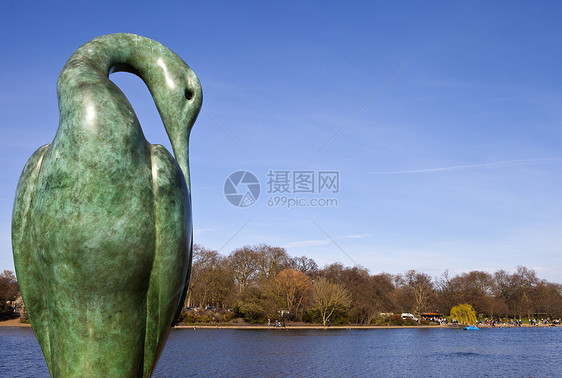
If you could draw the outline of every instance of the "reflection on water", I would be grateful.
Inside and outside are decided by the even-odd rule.
[[[155,377],[224,376],[371,376],[375,375],[400,376],[562,376],[562,368],[558,355],[562,347],[562,328],[537,328],[483,329],[477,332],[447,329],[302,330],[280,329],[257,330],[201,329],[173,329],[155,373]],[[13,377],[48,376],[47,368],[34,335],[30,329],[0,328],[0,376]]]

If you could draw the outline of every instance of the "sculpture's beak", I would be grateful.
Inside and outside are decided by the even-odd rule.
[[[190,192],[189,159],[189,135],[199,113],[202,103],[202,92],[200,82],[194,73],[188,82],[185,91],[185,103],[183,111],[175,117],[178,124],[174,125],[173,130],[168,130],[170,139],[176,160],[183,172],[188,189]]]

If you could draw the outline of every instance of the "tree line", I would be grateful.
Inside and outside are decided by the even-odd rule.
[[[290,257],[283,248],[260,244],[236,249],[226,256],[198,245],[194,245],[192,272],[183,314],[193,322],[193,314],[206,308],[219,312],[229,309],[233,316],[241,317],[250,322],[261,323],[271,319],[326,323],[329,319],[334,324],[380,324],[381,314],[398,313],[408,313],[421,314],[431,312],[448,316],[454,306],[464,303],[471,304],[479,317],[500,318],[562,318],[562,285],[538,278],[534,270],[520,265],[513,274],[502,269],[493,273],[474,271],[451,276],[447,270],[439,277],[433,278],[426,273],[410,270],[402,274],[392,274],[386,273],[372,274],[366,268],[359,266],[348,267],[336,262],[320,269],[314,260],[306,257]]]
[[[402,274],[379,273],[371,274],[368,269],[360,266],[349,267],[336,262],[320,269],[314,260],[306,257],[290,257],[283,248],[260,244],[236,249],[226,256],[198,245],[194,246],[191,278],[183,312],[183,321],[201,321],[203,309],[208,309],[206,321],[226,321],[238,316],[252,323],[265,323],[269,319],[321,323],[369,325],[392,321],[392,317],[381,317],[381,314],[404,313],[421,314],[431,312],[448,316],[453,307],[460,304],[471,304],[479,318],[552,318],[562,318],[562,285],[538,278],[534,270],[520,265],[513,274],[501,269],[493,273],[474,271],[451,276],[447,270],[439,277],[433,278],[426,273],[410,270]],[[4,271],[0,276],[0,318],[9,317],[12,311],[11,305],[20,294],[15,275],[10,271]]]

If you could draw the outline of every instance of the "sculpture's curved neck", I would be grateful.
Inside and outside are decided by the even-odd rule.
[[[137,75],[145,82],[153,97],[171,142],[176,160],[182,169],[189,189],[188,152],[188,140],[190,131],[200,109],[202,97],[199,81],[193,72],[179,57],[166,47],[157,42],[147,38],[131,34],[113,34],[97,38],[81,46],[69,59],[61,71],[57,84],[57,90],[61,120],[61,125],[64,125],[64,118],[77,117],[87,118],[88,114],[85,97],[98,99],[105,98],[106,103],[113,100],[115,106],[130,107],[123,95],[107,78],[111,72],[126,71]],[[82,114],[77,114],[75,109],[83,108]],[[74,127],[82,122],[72,122]],[[119,112],[125,114],[126,110]]]
[[[107,79],[111,72],[126,71],[138,75],[147,85],[152,92],[155,86],[160,81],[156,72],[150,69],[155,66],[155,60],[162,59],[171,54],[175,55],[169,49],[155,41],[139,36],[131,34],[113,34],[100,37],[88,42],[77,49],[67,62],[61,72],[57,85],[57,90],[64,93],[64,89],[70,84],[66,79],[69,74],[76,70],[84,71],[80,74],[100,76]]]

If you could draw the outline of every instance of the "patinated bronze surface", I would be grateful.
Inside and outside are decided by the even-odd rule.
[[[12,243],[17,276],[32,325],[42,349],[52,376],[151,376],[186,291],[191,261],[192,227],[188,154],[188,137],[202,104],[202,92],[198,78],[183,60],[160,43],[133,34],[113,34],[97,38],[81,46],[69,59],[60,73],[57,84],[60,118],[58,129],[52,143],[40,147],[31,157],[24,169],[17,188],[12,220]],[[114,71],[127,71],[140,76],[150,90],[171,142],[175,158],[162,146],[148,144],[133,110],[125,95],[107,78]]]

